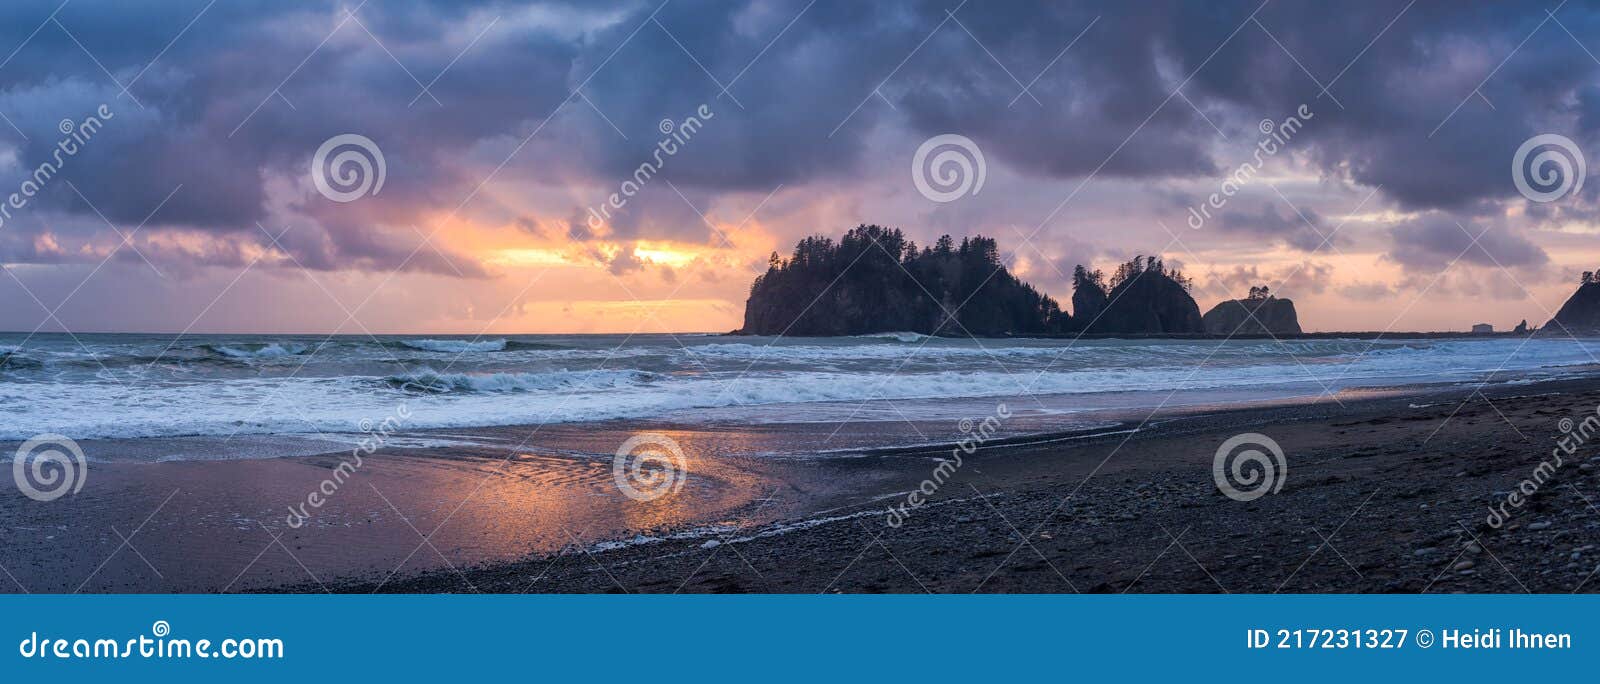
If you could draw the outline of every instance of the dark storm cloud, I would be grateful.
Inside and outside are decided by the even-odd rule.
[[[491,210],[517,189],[482,190],[484,180],[615,188],[657,149],[662,119],[681,122],[704,105],[715,114],[611,225],[617,236],[717,240],[673,188],[706,212],[723,192],[766,193],[780,184],[850,183],[864,170],[873,140],[911,141],[954,131],[975,139],[992,162],[1026,176],[1076,182],[1092,174],[1136,179],[1213,178],[1239,160],[1218,146],[1254,144],[1260,119],[1282,120],[1304,103],[1315,113],[1289,147],[1322,174],[1374,188],[1404,209],[1445,209],[1460,216],[1483,216],[1521,199],[1507,177],[1514,149],[1535,132],[1562,132],[1589,146],[1600,140],[1600,69],[1573,37],[1600,33],[1600,14],[1592,6],[1519,4],[1398,3],[1222,2],[983,3],[923,2],[804,2],[436,2],[353,6],[308,2],[219,2],[183,31],[206,4],[198,0],[145,7],[78,0],[60,8],[52,0],[8,4],[0,28],[0,50],[16,50],[0,67],[0,109],[27,137],[0,126],[0,144],[12,145],[19,172],[49,155],[57,124],[107,102],[119,116],[61,175],[83,193],[52,183],[34,208],[132,225],[142,221],[260,242],[255,222],[306,223],[284,238],[283,247],[310,268],[408,268],[481,275],[469,259],[417,248],[417,217]],[[338,207],[306,191],[306,160],[324,139],[346,131],[365,134],[383,148],[389,173],[381,195]],[[1282,216],[1262,213],[1224,222],[1224,227],[1303,248],[1321,241]],[[1394,258],[1407,265],[1426,264],[1454,238],[1430,224],[1412,236],[1396,229]],[[1489,248],[1525,265],[1544,255],[1520,238],[1502,233]],[[546,219],[586,210],[583,198],[542,209]],[[8,252],[49,256],[22,239]]]
[[[295,215],[312,223],[286,236],[282,245],[310,268],[411,268],[442,272],[482,273],[474,266],[449,268],[433,249],[413,252],[418,236],[372,226],[414,222],[419,211],[449,212],[485,173],[457,163],[464,152],[484,136],[512,131],[534,111],[548,110],[561,98],[569,64],[579,47],[541,30],[490,32],[463,54],[469,40],[493,21],[503,8],[443,3],[390,8],[366,7],[354,18],[328,3],[220,3],[200,15],[204,3],[165,5],[158,9],[81,2],[70,4],[41,26],[57,4],[7,7],[7,35],[0,42],[21,46],[0,71],[0,108],[28,138],[12,135],[17,161],[26,169],[52,156],[59,119],[79,119],[105,102],[116,115],[58,177],[82,190],[82,198],[63,182],[51,184],[34,209],[95,215],[123,225],[177,226],[259,241],[256,221],[270,221],[272,177],[295,183],[308,179],[306,162],[323,139],[356,130],[374,140],[385,154],[387,171],[383,193],[369,202],[345,205],[322,201],[295,203]],[[454,78],[441,78],[425,95],[421,87],[449,65]],[[198,14],[193,29],[172,40]],[[132,86],[125,95],[112,79]]]
[[[1313,210],[1307,209],[1298,215],[1293,209],[1282,215],[1271,203],[1262,203],[1257,210],[1226,211],[1220,215],[1220,227],[1222,231],[1255,237],[1266,241],[1281,242],[1296,249],[1311,252],[1327,246],[1339,244],[1335,227],[1330,225]]]
[[[1390,230],[1393,246],[1388,256],[1410,270],[1434,272],[1457,262],[1480,266],[1513,268],[1545,265],[1550,259],[1545,251],[1522,236],[1512,232],[1503,224],[1475,224],[1447,215],[1429,215],[1394,227]]]

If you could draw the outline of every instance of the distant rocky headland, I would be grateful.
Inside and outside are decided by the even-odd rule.
[[[1592,272],[1585,272],[1582,276],[1580,287],[1569,298],[1542,329],[1545,333],[1593,333],[1600,332],[1600,278]]]
[[[1203,335],[1214,330],[1244,334],[1300,333],[1292,301],[1268,295],[1265,287],[1253,288],[1251,299],[1225,301],[1203,317],[1190,293],[1191,281],[1156,256],[1138,256],[1118,266],[1111,276],[1079,266],[1074,271],[1070,313],[1052,298],[1016,278],[1002,265],[995,239],[979,236],[956,242],[948,235],[921,249],[899,230],[864,224],[847,232],[838,242],[818,235],[801,240],[787,260],[773,252],[768,270],[752,283],[741,334],[808,336],[854,335],[904,331],[943,336],[1041,336],[1059,334],[1124,335]]]

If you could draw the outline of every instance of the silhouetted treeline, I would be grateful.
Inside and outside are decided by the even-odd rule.
[[[1108,284],[1100,271],[1089,272],[1080,265],[1075,272],[1072,316],[1053,299],[1014,277],[1001,263],[996,240],[978,235],[957,243],[948,235],[921,249],[899,230],[864,224],[847,232],[839,242],[818,235],[800,240],[789,259],[772,253],[767,271],[753,282],[742,331],[746,334],[808,336],[848,335],[900,331],[959,336],[1032,335],[1083,331],[1117,333],[1203,332],[1198,307],[1188,295],[1189,281],[1177,271],[1166,269],[1158,257],[1138,257],[1120,266]]]
[[[1108,284],[1101,270],[1088,271],[1081,265],[1075,268],[1073,280],[1074,292],[1071,331],[1117,334],[1197,333],[1205,331],[1198,306],[1189,294],[1193,282],[1175,269],[1167,269],[1160,257],[1140,255],[1118,266]]]
[[[838,243],[827,237],[809,237],[801,240],[788,260],[772,254],[767,272],[754,280],[742,330],[751,334],[811,336],[906,331],[933,334],[993,336],[1008,334],[1038,334],[1058,330],[1063,314],[1055,301],[1015,278],[1001,265],[995,240],[983,237],[964,238],[957,246],[949,235],[940,238],[933,246],[920,249],[899,230],[867,224],[848,231]]]

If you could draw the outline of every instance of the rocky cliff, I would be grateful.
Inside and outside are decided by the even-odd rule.
[[[1586,280],[1562,306],[1543,330],[1550,333],[1593,333],[1600,332],[1600,280],[1590,281]]]
[[[910,331],[930,335],[969,336],[1037,335],[1063,331],[1068,318],[1055,301],[1017,279],[1001,264],[996,241],[979,236],[962,240],[958,246],[950,236],[941,237],[934,246],[920,250],[899,231],[863,225],[849,231],[838,243],[822,236],[803,239],[788,260],[772,254],[767,272],[753,282],[740,333],[758,335],[828,336]]]
[[[1002,263],[995,240],[978,236],[957,243],[948,235],[920,250],[899,231],[866,224],[849,231],[837,242],[822,236],[804,238],[788,259],[772,254],[768,270],[752,283],[740,334],[807,336],[855,335],[903,331],[946,336],[1022,336],[1084,332],[1104,334],[1204,333],[1205,328],[1197,305],[1188,292],[1191,283],[1177,271],[1166,269],[1158,257],[1137,257],[1119,266],[1108,284],[1101,272],[1078,267],[1074,274],[1073,314],[1063,311],[1056,301],[1016,278]]]
[[[1103,274],[1099,271],[1090,272],[1081,265],[1075,269],[1073,286],[1074,290],[1071,300],[1072,309],[1071,313],[1072,329],[1081,332],[1087,326],[1098,323],[1107,304],[1107,295],[1103,280]]]
[[[1248,334],[1298,334],[1302,332],[1292,300],[1268,296],[1263,298],[1227,300],[1218,304],[1202,317],[1206,333],[1219,335]]]
[[[1085,273],[1080,270],[1075,277],[1073,324],[1078,329],[1100,334],[1147,334],[1202,333],[1204,328],[1198,306],[1188,292],[1189,282],[1178,271],[1166,269],[1158,257],[1136,257],[1131,261],[1120,265],[1108,288],[1103,284],[1100,272]]]

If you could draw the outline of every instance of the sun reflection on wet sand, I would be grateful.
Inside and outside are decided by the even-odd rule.
[[[382,581],[385,577],[593,548],[604,541],[645,542],[655,536],[696,532],[718,534],[790,515],[830,488],[816,464],[757,456],[774,437],[757,431],[656,429],[682,446],[685,479],[680,490],[651,500],[634,500],[619,491],[612,469],[613,451],[632,431],[616,426],[605,428],[552,428],[549,441],[563,448],[509,448],[526,437],[525,429],[484,430],[478,445],[426,449],[387,449],[367,457],[355,472],[296,528],[288,506],[304,501],[348,454],[342,452],[284,458],[153,463],[99,462],[82,493],[38,510],[16,501],[0,501],[0,523],[32,522],[0,528],[0,559],[32,590],[72,591],[89,576],[86,590],[141,591],[252,590],[294,583],[312,587],[336,579]],[[151,518],[132,543],[141,553],[115,552],[121,541],[108,530],[114,526],[126,533],[147,516]],[[126,441],[94,444],[95,453],[110,453]]]

